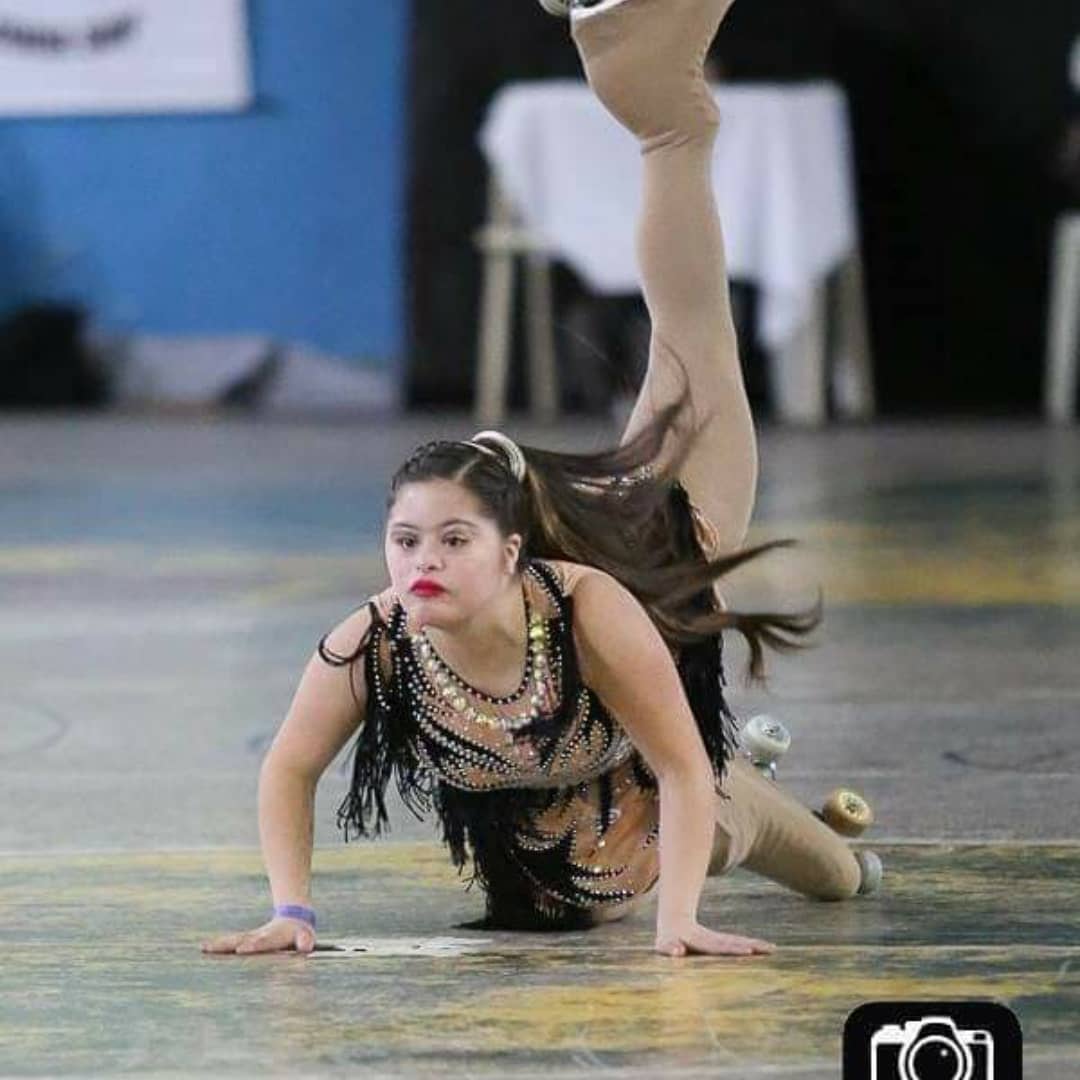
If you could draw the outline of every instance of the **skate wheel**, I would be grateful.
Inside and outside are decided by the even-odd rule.
[[[821,812],[821,817],[835,832],[847,837],[856,837],[862,834],[874,821],[873,811],[867,801],[856,792],[846,789],[838,789],[829,796]]]
[[[566,18],[569,14],[569,0],[539,0],[540,6],[549,14],[557,17]]]
[[[873,895],[881,890],[883,879],[883,868],[882,859],[873,851],[866,848],[853,852],[861,870],[861,881],[857,891],[859,895]]]
[[[775,764],[789,749],[791,742],[791,736],[787,728],[780,722],[765,714],[758,714],[750,719],[740,733],[740,739],[747,754],[754,765],[764,771],[775,772]]]

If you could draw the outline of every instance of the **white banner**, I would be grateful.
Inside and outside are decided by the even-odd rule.
[[[0,0],[0,115],[44,115],[239,110],[251,104],[252,93],[245,0]]]

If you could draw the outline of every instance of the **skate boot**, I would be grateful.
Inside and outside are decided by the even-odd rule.
[[[873,895],[881,890],[883,881],[883,866],[882,861],[876,853],[868,849],[860,849],[853,852],[856,859],[859,864],[862,875],[857,894],[865,896]]]
[[[759,714],[750,719],[740,734],[741,741],[751,762],[766,778],[776,780],[776,763],[790,748],[791,736],[786,727],[780,722],[765,714]]]

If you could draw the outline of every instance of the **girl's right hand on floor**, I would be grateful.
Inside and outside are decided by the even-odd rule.
[[[305,923],[295,919],[276,917],[253,931],[223,935],[202,943],[203,953],[245,955],[291,951],[307,954],[314,949],[316,938],[315,931]]]
[[[692,954],[744,956],[742,955],[770,954],[776,951],[776,945],[763,940],[734,934],[717,932],[702,926],[693,919],[667,926],[658,924],[654,951],[672,957],[682,957]]]

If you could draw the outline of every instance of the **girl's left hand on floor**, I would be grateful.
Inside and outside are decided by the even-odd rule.
[[[739,956],[774,953],[776,946],[764,940],[713,931],[694,921],[677,926],[667,927],[658,926],[654,951],[663,955],[678,957],[694,954]]]

